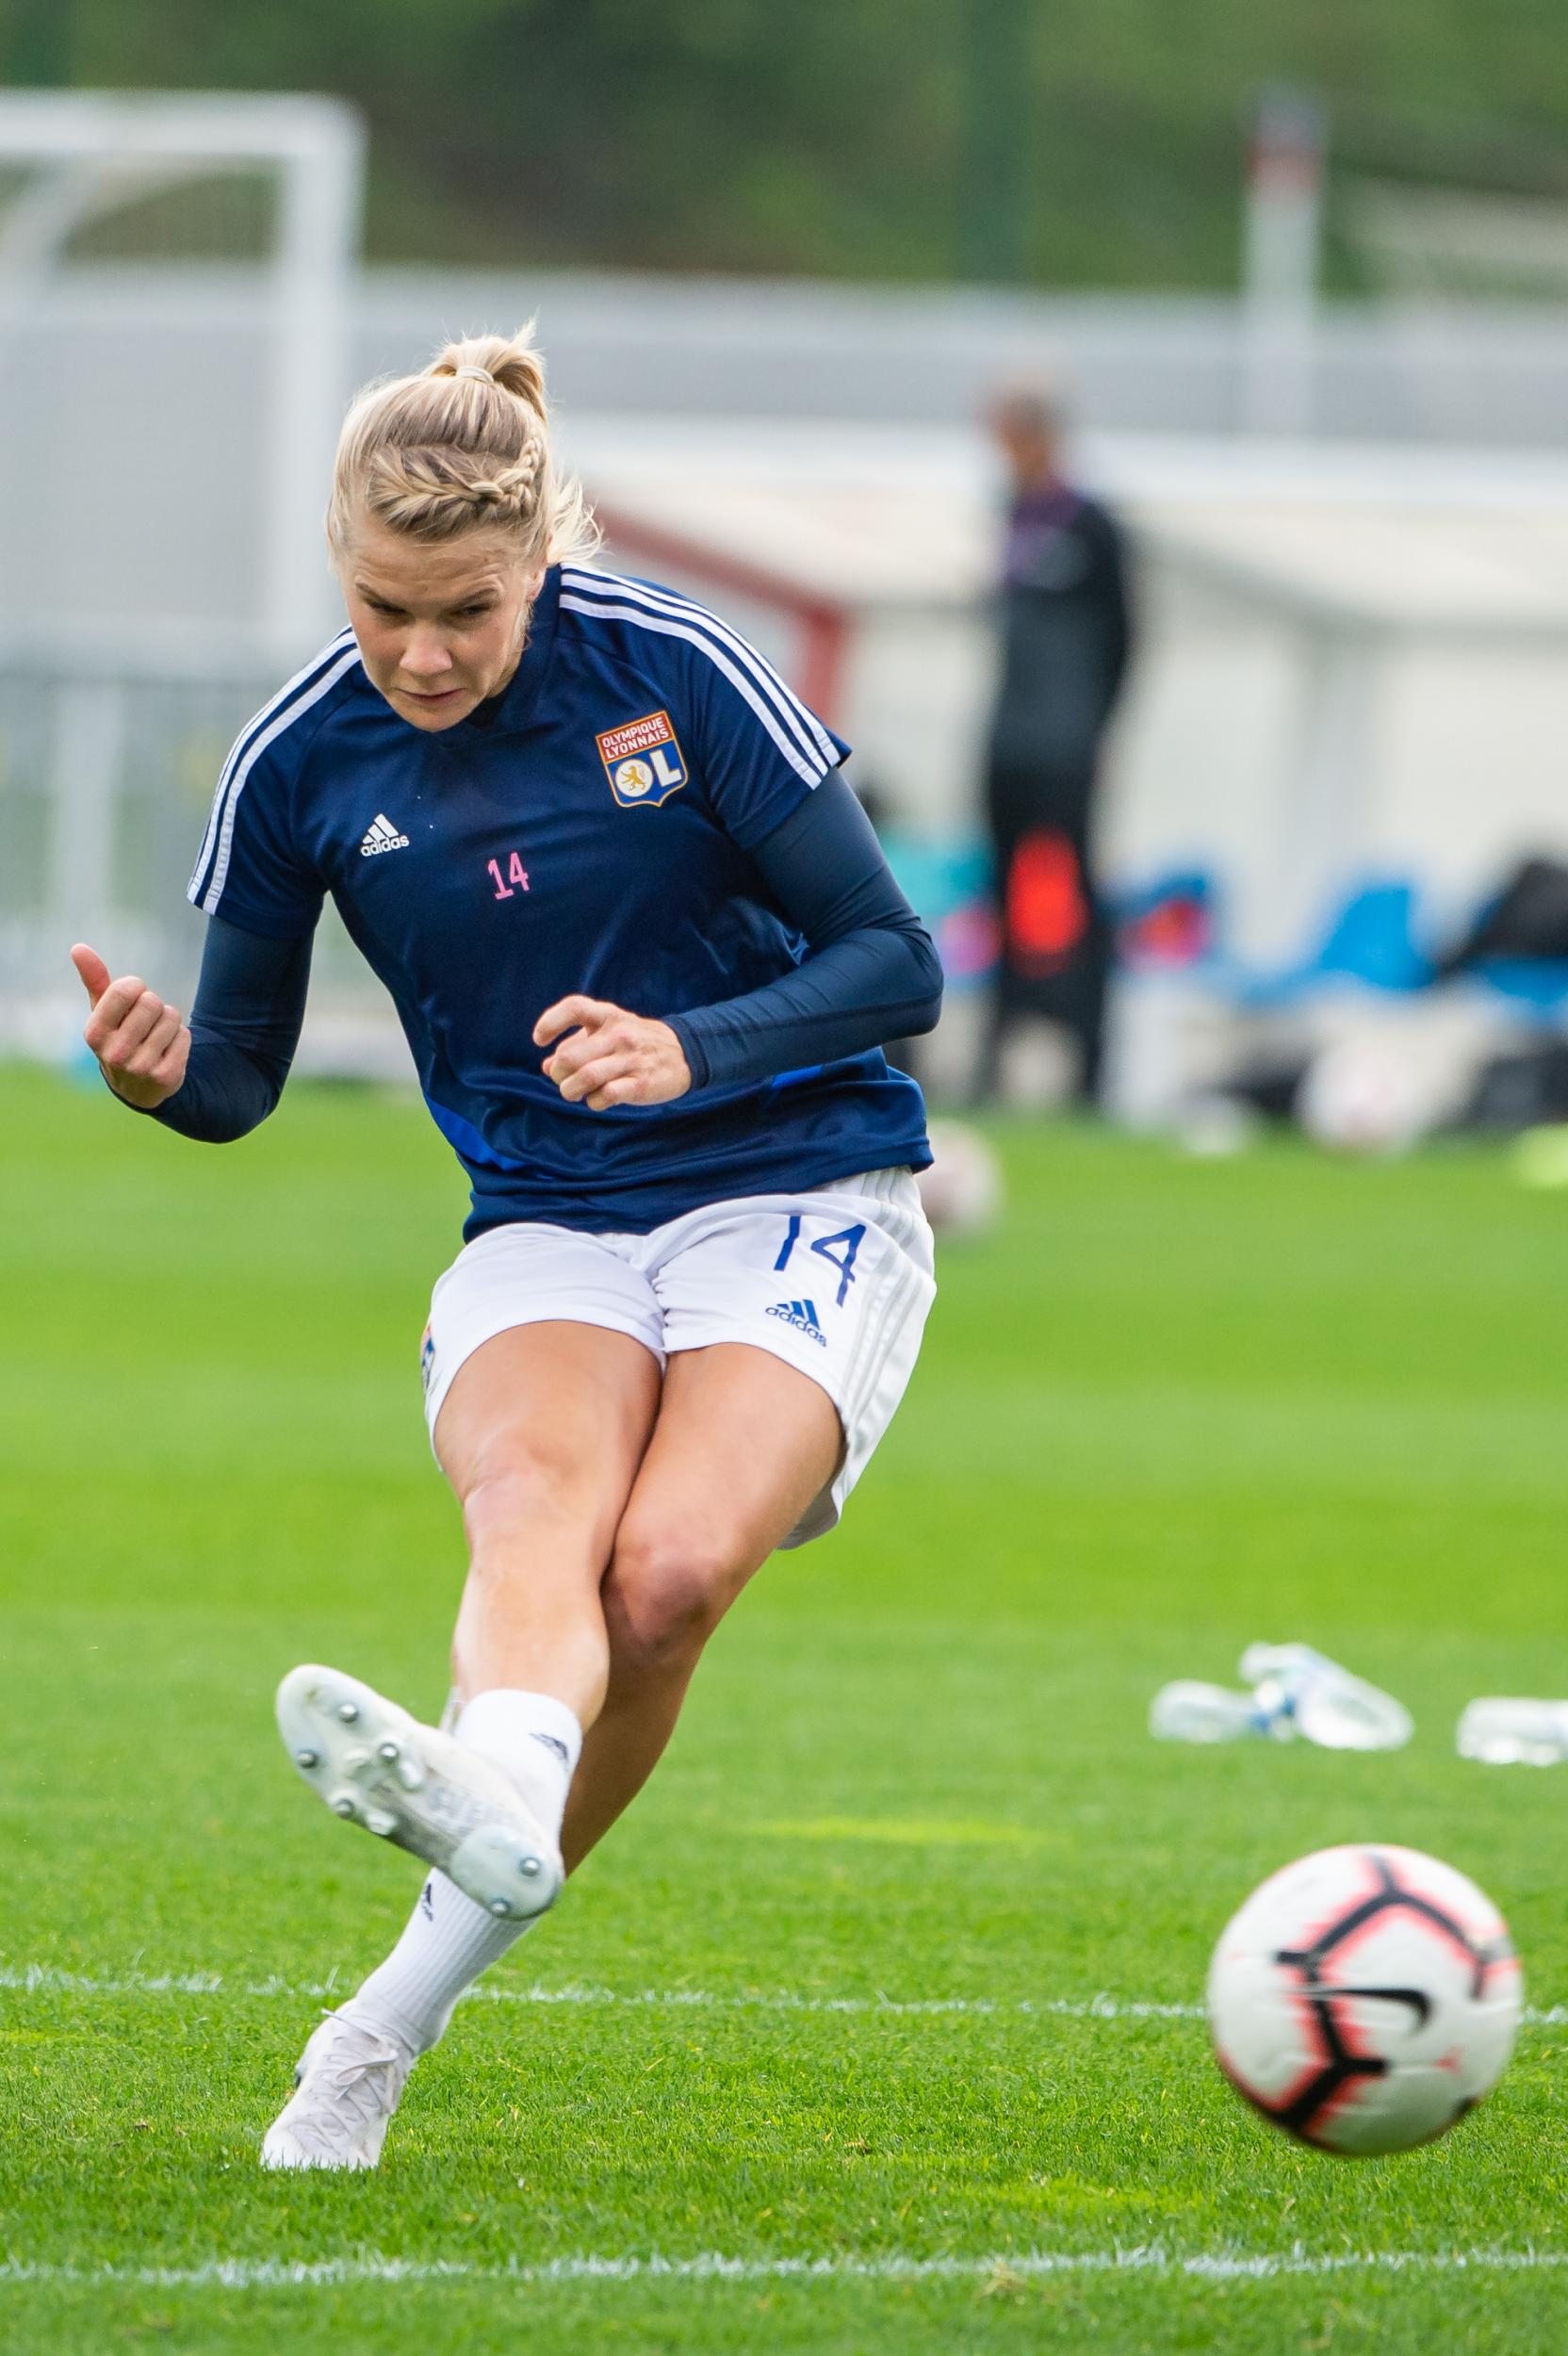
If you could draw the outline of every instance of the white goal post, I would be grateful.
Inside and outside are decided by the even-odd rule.
[[[356,112],[326,97],[0,91],[0,1047],[64,1052],[80,1029],[63,944],[83,936],[185,993],[201,933],[184,906],[182,882],[233,733],[339,619],[321,532],[333,449],[355,373],[352,345],[365,140]],[[320,958],[328,999],[351,1006],[366,994],[359,963],[329,927]]]
[[[326,467],[351,383],[350,319],[359,243],[365,142],[360,118],[341,102],[320,97],[27,92],[0,90],[0,351],[15,347],[68,266],[74,237],[152,196],[239,173],[270,175],[275,186],[269,250],[250,271],[266,316],[269,360],[265,405],[269,443],[260,604],[263,634],[279,660],[293,655],[323,616],[319,523]],[[126,267],[156,266],[155,253]]]

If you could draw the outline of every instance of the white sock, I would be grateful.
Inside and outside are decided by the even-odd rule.
[[[456,1740],[499,1764],[552,1834],[559,1835],[571,1779],[580,1755],[583,1736],[580,1722],[568,1706],[551,1695],[512,1689],[495,1689],[479,1693],[460,1710],[454,1730]]]
[[[440,2040],[461,1994],[532,1925],[498,1920],[461,1890],[440,1871],[432,1871],[407,1925],[391,1953],[340,2010],[353,2021],[391,2037],[417,2056]]]

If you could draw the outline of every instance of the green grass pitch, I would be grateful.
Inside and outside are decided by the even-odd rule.
[[[191,1148],[56,1077],[0,1074],[0,1561],[5,1585],[4,1912],[0,1919],[0,2346],[8,2350],[878,2350],[1538,2349],[1568,2338],[1561,2027],[1540,2016],[1568,1995],[1568,1774],[1478,1769],[1452,1754],[1455,1713],[1477,1692],[1568,1692],[1562,1586],[1568,1511],[1568,1200],[1520,1191],[1498,1155],[1462,1150],[1348,1168],[1280,1145],[1214,1166],[1074,1128],[1002,1133],[1011,1207],[993,1236],[948,1251],[924,1366],[839,1536],[769,1566],[716,1640],[668,1761],[639,1806],[416,2073],[375,2178],[267,2179],[254,2152],[321,2000],[377,1959],[412,1902],[416,1869],[330,1820],[286,1771],[270,1720],[275,1677],[300,1657],[341,1661],[426,1712],[437,1709],[461,1559],[454,1511],[425,1452],[415,1363],[429,1284],[454,1249],[459,1174],[416,1106],[383,1095],[295,1088],[270,1127],[237,1149]],[[1244,2110],[1213,2069],[1195,2004],[1216,1931],[1257,1878],[1301,1851],[1360,1836],[1428,1847],[1477,1875],[1510,1914],[1536,2011],[1498,2095],[1442,2145],[1396,2162],[1337,2163],[1290,2146]],[[1313,1639],[1408,1700],[1417,1738],[1394,1758],[1155,1746],[1143,1730],[1149,1693],[1168,1675],[1227,1676],[1252,1636]]]

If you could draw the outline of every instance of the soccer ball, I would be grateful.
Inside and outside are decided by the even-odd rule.
[[[1461,1873],[1425,1855],[1396,1846],[1355,1846],[1326,1849],[1290,1864],[1263,1884],[1229,1923],[1216,1948],[1208,1983],[1209,2023],[1219,2065],[1244,2097],[1284,2132],[1323,2150],[1360,2157],[1406,2150],[1439,2137],[1493,2088],[1512,2052],[1521,2013],[1522,1982],[1506,1924],[1487,1897]]]
[[[1295,1110],[1304,1132],[1317,1144],[1344,1153],[1396,1154],[1409,1150],[1431,1124],[1425,1077],[1404,1046],[1384,1037],[1345,1039],[1324,1049],[1308,1067],[1298,1090]]]
[[[978,1132],[958,1121],[932,1120],[927,1130],[934,1162],[916,1178],[923,1206],[933,1229],[950,1235],[979,1235],[993,1224],[1002,1207],[1003,1185],[999,1163],[987,1141]]]

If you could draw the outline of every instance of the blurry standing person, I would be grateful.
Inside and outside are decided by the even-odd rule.
[[[1070,1030],[1078,1048],[1077,1093],[1092,1103],[1099,1091],[1105,996],[1111,956],[1110,927],[1095,881],[1092,831],[1101,744],[1125,678],[1132,644],[1123,536],[1111,512],[1063,477],[1060,462],[1062,424],[1058,401],[1044,389],[1018,388],[998,397],[988,421],[1010,472],[1011,493],[1000,588],[1001,674],[986,761],[987,815],[994,854],[1003,933],[993,1026],[984,1068],[986,1086],[995,1088],[1006,1042],[1029,1018],[1047,1019]]]

